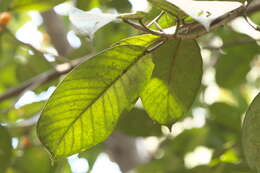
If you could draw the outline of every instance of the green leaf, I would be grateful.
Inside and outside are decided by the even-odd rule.
[[[225,53],[221,55],[218,59],[218,61],[216,64],[216,81],[219,86],[232,89],[238,86],[244,82],[245,82],[247,73],[250,71],[250,64],[252,60],[256,57],[256,55],[260,53],[260,49],[256,42],[256,41],[245,35],[236,33],[232,31],[228,30],[222,30],[222,34],[221,32],[220,35],[224,41],[224,46],[225,44],[234,43],[238,43],[238,44],[222,49]],[[243,44],[243,42],[248,42],[247,44]]]
[[[159,40],[160,37],[155,35],[147,34],[143,34],[145,35],[140,35],[127,38],[120,41],[114,44],[113,46],[120,45],[136,45],[148,47],[150,45],[154,42],[158,40]]]
[[[259,134],[260,128],[260,92],[255,98],[251,104],[245,116],[242,129],[242,139],[243,149],[247,162],[249,165],[251,169],[259,171],[257,172],[259,173],[260,171],[260,152],[259,148],[260,144],[260,138]]]
[[[54,7],[54,6],[64,2],[67,0],[13,0],[11,4],[10,5],[10,9],[13,10],[48,10],[50,8]]]
[[[182,16],[187,16],[175,6],[171,3],[166,1],[167,0],[148,0],[153,6],[159,8],[168,12],[171,14],[177,15],[181,17]]]
[[[51,172],[52,167],[51,166],[51,162],[48,156],[48,153],[42,149],[43,148],[33,146],[33,147],[26,148],[23,152],[22,155],[15,160],[14,165],[13,167],[18,169],[19,170],[23,173],[36,173],[34,172],[41,173],[47,173]]]
[[[150,119],[147,114],[143,109],[135,107],[132,111],[128,112],[125,112],[122,116],[118,124],[118,130],[130,136],[140,136],[144,137],[151,136],[158,136],[162,135],[161,128],[161,126],[157,124]]]
[[[55,163],[54,167],[56,168],[52,169],[53,171],[50,172],[57,173],[73,173],[71,170],[70,164],[69,164],[67,159],[62,159]]]
[[[204,145],[207,139],[208,133],[208,129],[206,128],[192,128],[194,129],[185,130],[180,134],[173,139],[168,139],[164,141],[161,145],[161,149],[164,149],[165,151],[165,155],[172,155],[172,153],[173,153],[182,158],[186,157],[185,156],[188,152],[192,152],[195,148],[199,146]]]
[[[139,173],[184,173],[183,168],[184,168],[184,164],[182,159],[177,157],[174,155],[170,156],[172,157],[163,157],[159,159],[155,159],[145,164],[143,164],[137,167],[134,171],[134,172]]]
[[[33,54],[35,55],[31,55],[28,53],[28,49],[24,49],[24,50],[19,52],[20,54],[18,55],[23,56],[23,52],[24,53],[24,57],[23,62],[19,62],[18,66],[17,64],[16,73],[17,79],[21,82],[36,76],[51,69],[52,67],[48,61],[41,55],[38,53]]]
[[[7,11],[9,6],[11,2],[10,0],[1,0],[0,3],[0,12]]]
[[[158,20],[157,22],[162,29],[168,28],[173,26],[176,25],[176,18],[170,15],[169,13],[165,12]],[[153,24],[149,27],[154,30],[158,30],[158,27],[154,24]]]
[[[7,129],[0,125],[0,156],[0,173],[5,172],[5,170],[9,165],[11,160],[12,152],[11,138],[7,130]]]
[[[98,144],[100,145],[97,145],[90,150],[83,152],[79,154],[79,158],[83,158],[87,159],[89,167],[88,172],[86,173],[90,173],[91,172],[96,161],[99,155],[103,152],[105,152],[105,148],[104,145]]]
[[[195,40],[190,40],[184,41],[178,40],[174,40],[168,42],[160,48],[155,51],[154,55],[155,69],[152,78],[147,85],[144,90],[141,94],[141,98],[144,106],[150,117],[161,124],[165,124],[169,125],[173,123],[177,120],[181,118],[188,110],[193,102],[201,84],[202,70],[202,59],[200,54],[200,50]]]
[[[48,101],[42,113],[37,127],[38,135],[42,143],[51,153],[56,158],[67,156],[82,151],[86,150],[105,140],[112,132],[121,113],[127,108],[136,100],[144,86],[150,77],[153,69],[153,64],[149,55],[145,55],[145,48],[140,46],[126,45],[111,48],[97,55],[91,59],[83,63],[73,70],[62,82]]]
[[[122,25],[121,23],[113,22],[112,22],[102,28],[96,32],[93,42],[93,46],[94,46],[96,50],[103,50],[117,42],[123,39],[124,39],[130,35],[133,34],[134,30],[130,25]],[[107,39],[104,39],[105,38]]]
[[[40,112],[43,107],[45,103],[45,101],[40,101],[42,102],[35,102],[21,107],[17,109],[13,109],[8,112],[7,117],[8,122],[14,122],[18,120],[19,119],[25,119],[30,118],[38,113],[40,113]]]
[[[99,1],[102,5],[107,7],[110,8],[114,8],[121,13],[124,12],[130,11],[131,9],[131,5],[129,1],[130,0],[99,0]]]
[[[76,2],[75,6],[80,9],[83,10],[89,10],[93,8],[97,8],[101,5],[100,4],[99,0],[87,0],[89,1],[83,0],[76,0]]]
[[[241,127],[241,117],[243,112],[242,112],[236,107],[222,102],[218,102],[213,104],[212,104],[209,109],[211,114],[211,116],[215,122],[219,123],[221,125],[226,128],[237,131],[240,131]]]

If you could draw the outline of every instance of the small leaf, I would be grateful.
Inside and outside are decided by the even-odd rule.
[[[257,172],[259,173],[260,171],[260,149],[259,151],[260,145],[260,137],[259,133],[260,129],[260,92],[255,98],[251,104],[245,116],[242,129],[242,141],[244,153],[247,161],[251,169],[259,171]]]
[[[72,8],[71,12],[70,10],[69,18],[72,24],[74,25],[77,32],[83,35],[85,35],[91,39],[93,39],[95,32],[99,29],[111,22],[117,20],[118,16],[117,14],[111,14],[103,13],[99,11],[96,9],[94,9],[90,11],[83,11],[79,9],[75,8]]]
[[[227,13],[238,8],[243,5],[243,4],[239,2],[223,1],[202,1],[184,0],[166,0],[176,6],[188,15],[199,22],[208,30],[210,29],[210,25],[213,21]]]
[[[168,42],[160,48],[155,51],[154,55],[155,69],[152,78],[147,85],[144,90],[141,94],[141,97],[144,107],[148,113],[151,118],[161,124],[169,125],[179,119],[187,112],[194,100],[199,88],[200,88],[202,72],[202,59],[200,53],[200,49],[197,44],[195,40],[188,41],[174,40]]]
[[[136,100],[147,81],[150,77],[153,69],[153,64],[151,58],[144,53],[146,49],[140,46],[135,46],[125,45],[111,48],[99,54],[75,68],[62,82],[48,101],[43,111],[37,126],[38,135],[42,143],[51,153],[56,158],[69,155],[86,150],[105,140],[112,132],[116,124],[121,113],[127,108]]]
[[[39,114],[45,103],[45,101],[39,101],[41,102],[36,102],[26,105],[23,106],[19,108],[10,110],[7,115],[7,118],[4,118],[9,122],[14,122],[18,120],[19,119],[26,119],[30,118],[35,115],[38,114]]]
[[[105,146],[101,144],[97,145],[90,150],[83,152],[79,154],[79,158],[83,158],[87,159],[89,167],[88,172],[86,173],[90,173],[91,172],[98,157],[101,153],[105,152]]]

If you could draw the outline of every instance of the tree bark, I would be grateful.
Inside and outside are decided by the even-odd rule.
[[[69,43],[66,36],[67,36],[67,34],[65,28],[64,22],[60,16],[56,14],[54,10],[48,10],[50,11],[42,12],[41,14],[43,18],[44,23],[46,30],[49,35],[51,39],[51,43],[52,43],[54,47],[57,51],[59,55],[64,56],[68,55],[71,52],[72,48]]]

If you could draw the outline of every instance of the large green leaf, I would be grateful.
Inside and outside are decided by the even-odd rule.
[[[158,122],[162,124],[171,124],[180,118],[186,113],[193,102],[197,93],[201,83],[202,69],[202,61],[199,48],[195,40],[190,40],[186,41],[177,40],[173,40],[168,42],[159,49],[155,51],[154,55],[155,69],[152,78],[149,82],[144,90],[141,94],[141,98],[144,106],[151,118]]]
[[[12,152],[11,138],[6,128],[5,128],[0,125],[0,142],[1,140],[0,145],[0,173],[5,172],[5,170],[8,166],[10,163]]]
[[[37,129],[39,138],[45,147],[51,152],[54,157],[58,157],[67,156],[90,148],[106,139],[112,132],[121,113],[133,103],[138,97],[141,90],[149,79],[153,69],[153,64],[149,55],[145,55],[145,48],[140,46],[126,45],[114,47],[99,54],[75,68],[62,82],[48,101],[39,120]]]
[[[245,116],[242,129],[242,140],[243,148],[246,159],[248,163],[251,168],[258,171],[258,173],[260,172],[260,152],[259,148],[260,144],[260,137],[259,133],[260,129],[260,94],[258,94],[253,101],[250,106]]]

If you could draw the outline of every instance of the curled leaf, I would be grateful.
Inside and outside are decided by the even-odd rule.
[[[243,5],[242,3],[233,1],[203,1],[183,0],[166,0],[181,9],[184,12],[200,23],[205,27],[207,31],[210,29],[210,25],[213,21],[229,12],[238,8]]]
[[[73,7],[69,14],[69,18],[71,22],[75,28],[76,32],[80,33],[78,34],[86,35],[89,39],[93,39],[95,32],[99,29],[111,22],[117,20],[118,15],[116,14],[103,13],[97,9],[95,9],[88,11],[83,11],[79,9]]]

